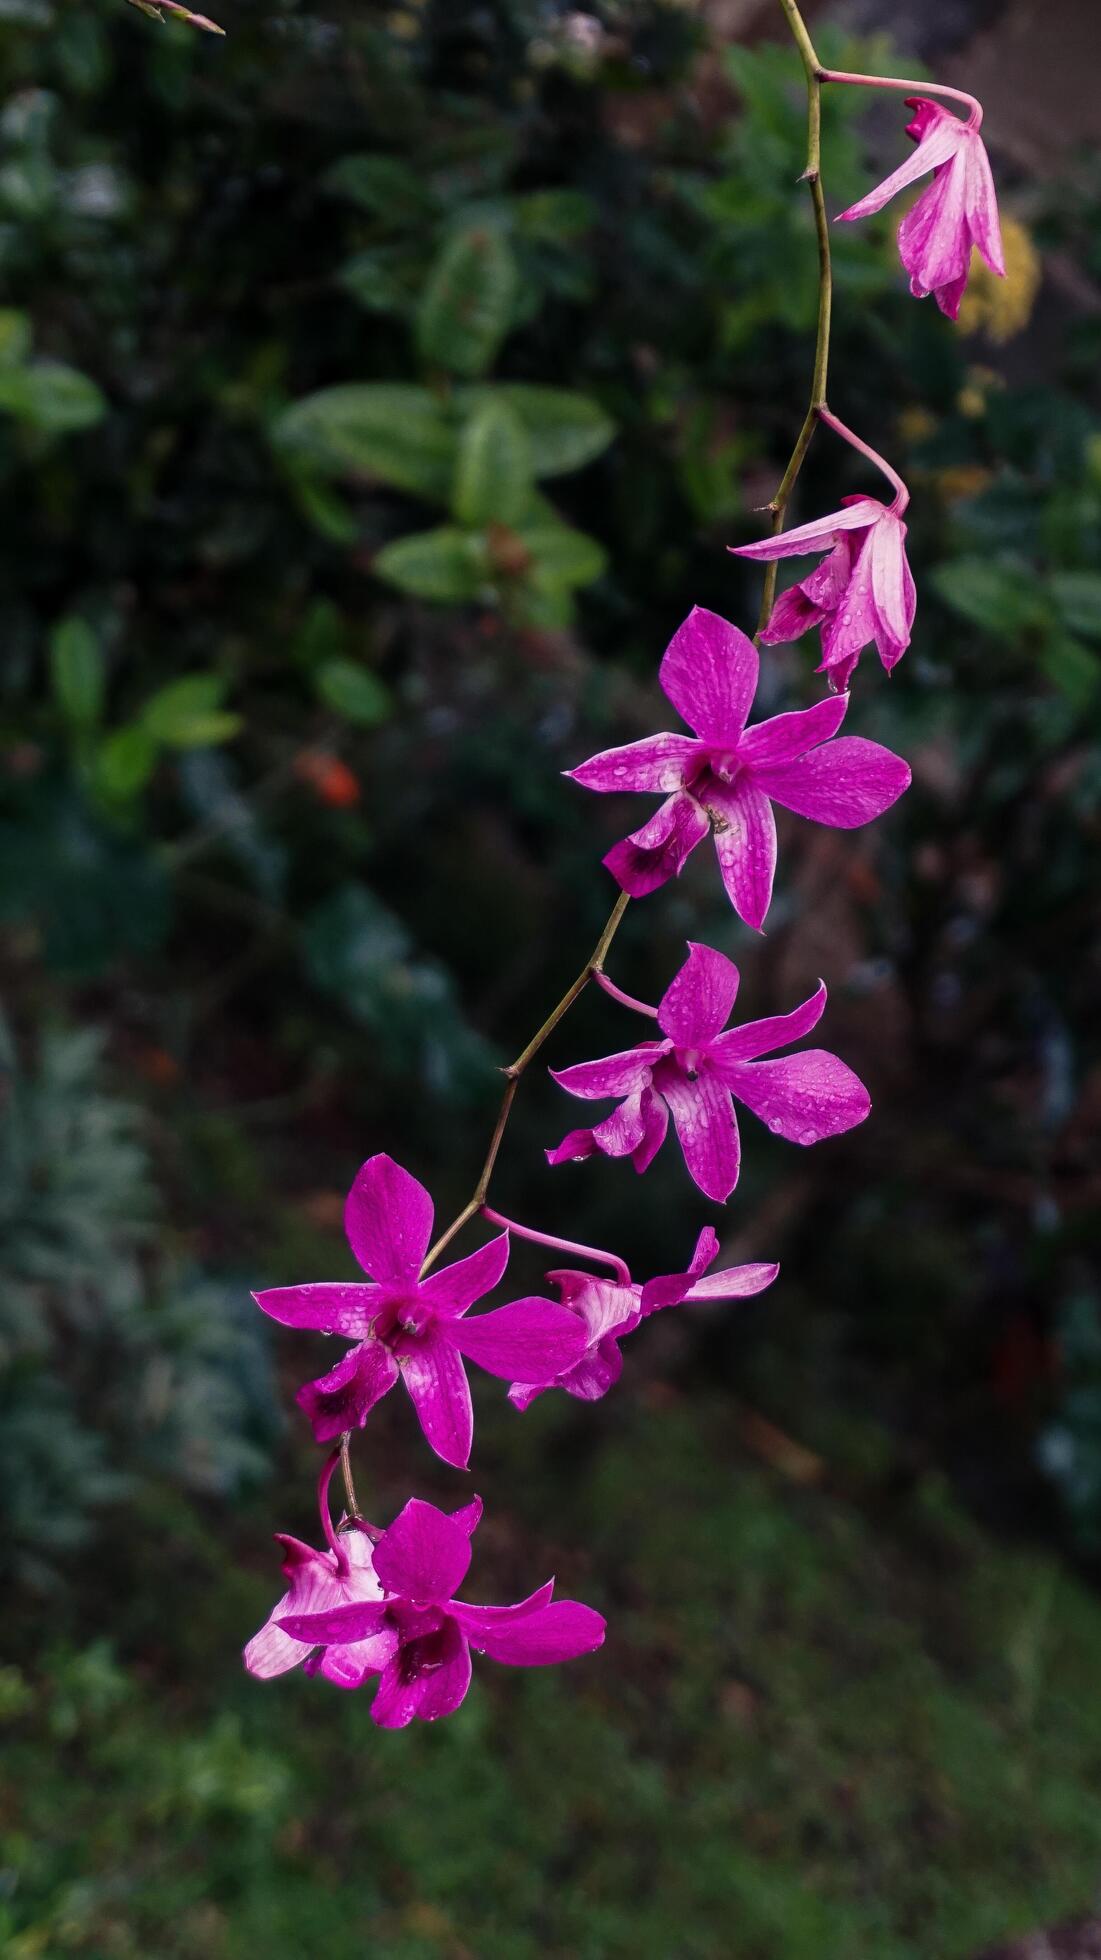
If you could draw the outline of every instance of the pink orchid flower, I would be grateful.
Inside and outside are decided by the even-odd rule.
[[[474,1422],[464,1357],[503,1379],[551,1380],[578,1360],[586,1342],[576,1317],[552,1301],[528,1296],[470,1320],[464,1318],[471,1306],[500,1281],[507,1263],[510,1242],[506,1231],[464,1259],[419,1278],[432,1233],[434,1208],[426,1188],[386,1154],[368,1159],[358,1172],[345,1206],[345,1235],[369,1283],[325,1282],[265,1290],[252,1296],[263,1311],[282,1324],[342,1335],[356,1343],[331,1372],[301,1389],[296,1398],[311,1420],[316,1438],[322,1442],[365,1422],[370,1410],[401,1378],[411,1396],[426,1439],[441,1459],[460,1469],[468,1466]]]
[[[917,298],[933,294],[943,314],[957,320],[975,245],[993,273],[1006,276],[996,195],[988,157],[975,116],[965,122],[934,101],[911,96],[906,105],[916,111],[906,133],[918,144],[912,155],[872,191],[840,215],[839,221],[854,221],[879,211],[898,193],[932,169],[933,181],[899,224],[898,243],[901,261],[911,278],[911,291]]]
[[[872,497],[846,497],[840,510],[756,544],[733,548],[734,555],[760,562],[799,556],[821,549],[829,553],[810,575],[779,596],[760,638],[766,645],[795,641],[811,628],[820,627],[823,658],[817,671],[828,673],[831,689],[847,690],[863,648],[874,643],[885,671],[890,672],[909,645],[916,607],[916,591],[904,548],[907,530],[898,505],[886,506]]]
[[[562,1088],[582,1098],[623,1097],[617,1109],[594,1128],[574,1130],[546,1156],[552,1165],[598,1153],[613,1157],[630,1156],[639,1174],[648,1168],[665,1137],[671,1112],[688,1172],[704,1195],[723,1203],[738,1183],[741,1141],[733,1105],[738,1100],[768,1124],[770,1131],[805,1146],[847,1131],[864,1121],[871,1107],[868,1092],[855,1073],[831,1053],[816,1048],[771,1061],[758,1059],[807,1035],[819,1021],[828,999],[824,983],[797,1009],[723,1032],[737,996],[739,973],[732,961],[705,945],[689,942],[689,955],[655,1011],[664,1038],[618,1054],[550,1073]]]
[[[599,1277],[577,1269],[549,1272],[545,1278],[557,1288],[562,1301],[581,1317],[586,1327],[588,1345],[580,1360],[553,1382],[539,1385],[516,1383],[509,1389],[509,1400],[523,1411],[540,1395],[555,1387],[585,1402],[600,1399],[619,1378],[623,1367],[619,1342],[653,1312],[682,1303],[752,1297],[772,1284],[780,1270],[777,1264],[750,1264],[706,1274],[719,1252],[719,1241],[712,1227],[703,1228],[688,1271],[659,1277],[642,1285]]]
[[[603,861],[624,891],[640,898],[679,873],[691,852],[712,829],[724,886],[739,916],[759,930],[770,904],[776,863],[774,803],[831,827],[854,828],[873,820],[894,803],[911,781],[908,765],[886,748],[858,736],[834,739],[846,713],[848,696],[842,695],[746,728],[759,677],[759,657],[747,635],[719,616],[697,606],[676,633],[663,658],[659,675],[664,692],[696,734],[662,733],[598,754],[567,775],[598,792],[657,791],[666,798],[652,820],[609,852]]]
[[[378,1540],[372,1562],[383,1593],[379,1600],[337,1605],[324,1611],[287,1613],[278,1624],[291,1640],[321,1651],[316,1667],[324,1674],[327,1653],[369,1650],[370,1670],[380,1676],[370,1714],[380,1727],[402,1728],[415,1719],[432,1721],[455,1712],[464,1699],[471,1681],[471,1648],[509,1666],[532,1666],[556,1663],[596,1650],[603,1642],[607,1623],[596,1611],[574,1600],[553,1601],[553,1580],[516,1606],[476,1606],[453,1597],[471,1563],[470,1537],[482,1510],[478,1501],[451,1517],[422,1500],[412,1499]]]
[[[294,1640],[280,1624],[282,1616],[327,1611],[337,1607],[381,1600],[383,1590],[372,1568],[375,1532],[358,1520],[335,1533],[328,1506],[328,1488],[338,1458],[334,1455],[326,1464],[319,1482],[319,1502],[327,1550],[317,1551],[292,1536],[277,1533],[275,1542],[283,1548],[282,1570],[289,1586],[260,1630],[244,1649],[245,1666],[254,1676],[268,1680],[301,1665],[307,1674],[321,1673],[336,1685],[353,1689],[385,1663],[389,1653],[376,1641],[331,1645],[321,1654],[312,1653],[314,1642]]]

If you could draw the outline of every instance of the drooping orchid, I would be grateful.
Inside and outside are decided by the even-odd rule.
[[[933,180],[898,226],[898,246],[902,264],[910,275],[912,292],[917,298],[933,294],[942,313],[957,320],[975,246],[993,273],[1006,276],[996,195],[987,152],[980,131],[977,104],[966,122],[936,102],[917,96],[907,98],[907,106],[915,110],[906,132],[918,145],[910,157],[868,194],[839,215],[839,221],[854,221],[879,211],[893,197],[932,169]]]
[[[325,1282],[264,1290],[253,1297],[264,1312],[282,1324],[342,1335],[356,1343],[331,1372],[301,1388],[297,1397],[321,1442],[364,1423],[372,1407],[401,1377],[411,1397],[427,1441],[443,1460],[462,1469],[469,1463],[474,1419],[463,1357],[504,1379],[552,1380],[581,1357],[586,1339],[575,1315],[552,1301],[528,1296],[470,1320],[464,1318],[472,1305],[500,1281],[507,1263],[510,1242],[506,1231],[464,1259],[419,1278],[432,1233],[434,1207],[426,1189],[388,1155],[368,1158],[357,1174],[345,1206],[345,1228],[350,1248],[369,1279],[365,1282]]]
[[[771,900],[777,852],[773,803],[828,826],[853,829],[872,820],[893,804],[911,781],[908,765],[884,746],[860,737],[836,737],[849,703],[844,695],[746,727],[759,676],[758,653],[747,636],[720,616],[697,606],[678,630],[663,657],[659,677],[665,694],[695,733],[662,733],[599,754],[567,774],[586,787],[602,792],[646,791],[663,793],[665,800],[651,821],[612,849],[603,860],[624,891],[640,898],[679,873],[691,852],[712,829],[723,883],[737,913],[752,927],[760,930]]]
[[[689,941],[689,955],[654,1012],[663,1038],[601,1059],[550,1073],[569,1093],[588,1099],[622,1098],[617,1109],[594,1128],[573,1130],[547,1157],[552,1165],[598,1153],[613,1157],[630,1156],[638,1173],[648,1168],[665,1137],[671,1113],[689,1174],[706,1196],[723,1203],[737,1184],[740,1165],[740,1137],[733,1105],[738,1100],[764,1121],[772,1132],[804,1146],[853,1129],[869,1115],[870,1095],[855,1073],[830,1052],[815,1048],[777,1059],[759,1059],[809,1034],[821,1017],[828,997],[825,985],[794,1011],[724,1031],[740,985],[735,963],[710,947]]]
[[[905,550],[906,529],[899,500],[888,507],[872,497],[846,497],[840,510],[756,544],[732,548],[735,555],[762,563],[824,550],[828,554],[808,576],[779,596],[759,637],[764,645],[793,641],[815,626],[821,629],[822,659],[817,671],[826,672],[832,689],[847,690],[863,648],[874,643],[885,671],[890,671],[908,648],[916,609],[916,593]]]
[[[291,1611],[277,1620],[280,1631],[291,1641],[315,1651],[314,1671],[326,1672],[327,1654],[370,1652],[368,1671],[380,1676],[371,1711],[374,1722],[387,1728],[405,1727],[414,1719],[432,1721],[455,1712],[465,1697],[471,1681],[471,1648],[509,1666],[549,1665],[594,1651],[602,1644],[607,1626],[602,1616],[579,1601],[553,1601],[553,1579],[516,1606],[476,1606],[453,1597],[471,1563],[470,1537],[482,1512],[479,1500],[452,1516],[421,1500],[411,1499],[374,1547],[373,1565],[381,1596],[316,1611]]]
[[[514,1382],[508,1397],[518,1409],[524,1410],[540,1395],[555,1387],[585,1402],[600,1399],[619,1378],[623,1367],[619,1341],[636,1329],[644,1318],[663,1308],[686,1303],[748,1298],[766,1289],[780,1271],[775,1263],[754,1263],[707,1273],[719,1253],[719,1242],[712,1226],[701,1231],[688,1271],[653,1278],[644,1285],[621,1280],[611,1280],[576,1269],[548,1272],[545,1279],[556,1287],[562,1301],[581,1317],[586,1327],[588,1344],[582,1358],[553,1382],[539,1385]]]
[[[350,1521],[337,1533],[332,1526],[327,1491],[338,1459],[335,1454],[326,1464],[319,1481],[318,1498],[327,1549],[321,1552],[286,1534],[276,1534],[276,1541],[283,1549],[282,1568],[288,1587],[265,1623],[244,1649],[245,1666],[254,1676],[268,1680],[301,1665],[307,1674],[321,1673],[336,1685],[353,1689],[385,1663],[388,1654],[377,1640],[349,1644],[333,1643],[321,1654],[312,1653],[314,1642],[294,1640],[280,1623],[283,1616],[327,1611],[337,1607],[381,1600],[383,1589],[373,1569],[374,1540],[379,1536],[359,1520]]]

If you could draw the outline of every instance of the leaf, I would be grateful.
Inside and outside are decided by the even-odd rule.
[[[102,713],[105,681],[102,657],[97,640],[85,621],[74,615],[57,623],[51,636],[49,653],[51,681],[54,697],[66,720],[75,727],[86,729],[96,725]]]
[[[325,174],[322,186],[332,194],[348,198],[368,212],[404,229],[418,226],[437,209],[437,200],[418,170],[396,158],[378,154],[356,154],[339,159]]]
[[[614,439],[616,426],[597,402],[580,393],[520,383],[505,383],[493,388],[494,397],[504,400],[521,421],[529,436],[535,477],[542,479],[576,470],[600,455]]]
[[[31,330],[28,315],[15,309],[0,309],[0,367],[21,366],[28,358],[31,347]]]
[[[456,432],[444,408],[428,390],[404,383],[348,383],[323,390],[297,402],[276,417],[271,426],[272,441],[292,464],[298,459],[323,473],[373,478],[434,502],[448,501],[457,450]]]
[[[113,731],[103,742],[96,753],[93,779],[99,792],[110,801],[126,802],[138,794],[150,778],[156,765],[158,753],[157,743],[149,732],[137,723]]]
[[[1101,659],[1069,634],[1056,633],[1041,648],[1038,658],[1043,671],[1078,710],[1086,710],[1095,699],[1101,677]]]
[[[1057,606],[1066,624],[1073,632],[1080,633],[1089,638],[1101,638],[1101,574],[1088,571],[1066,571],[1053,574],[1049,582]]]
[[[518,234],[538,243],[560,245],[574,242],[595,226],[597,219],[597,208],[593,199],[583,192],[565,188],[535,191],[519,195],[512,200],[512,215]]]
[[[142,711],[142,726],[155,741],[171,747],[188,748],[216,744],[230,739],[240,731],[240,716],[219,711],[226,685],[219,675],[204,674],[187,676],[169,683],[150,698]]]
[[[431,270],[417,312],[417,342],[422,357],[429,363],[471,379],[489,370],[511,325],[518,291],[518,275],[514,257],[502,231],[490,225],[473,226],[450,237]]]
[[[453,515],[464,525],[480,528],[492,522],[515,524],[522,518],[530,503],[533,484],[531,446],[521,421],[508,404],[488,392],[465,424],[461,435],[452,504]]]
[[[388,719],[391,709],[390,695],[383,683],[369,670],[345,658],[333,658],[325,662],[316,676],[316,688],[322,701],[344,718],[364,726],[376,726]]]
[[[378,576],[413,596],[440,602],[460,603],[476,599],[487,584],[487,565],[484,539],[449,525],[398,540],[380,550],[373,561],[373,569]]]
[[[607,554],[596,540],[564,524],[556,522],[521,529],[518,534],[532,561],[530,577],[543,589],[560,588],[568,590],[590,584],[602,575],[607,566]]]
[[[340,283],[365,310],[402,318],[409,313],[415,298],[417,285],[415,273],[416,262],[403,247],[384,246],[361,251],[346,262],[339,273]]]
[[[32,366],[0,368],[0,411],[6,410],[21,420],[48,434],[61,434],[79,431],[96,424],[106,412],[106,402],[98,387],[86,376],[61,363],[43,362]]]
[[[934,586],[942,600],[955,612],[988,633],[1015,637],[1025,629],[1043,625],[1046,615],[1042,592],[1034,575],[1021,567],[978,558],[961,558],[936,567],[932,575]]]

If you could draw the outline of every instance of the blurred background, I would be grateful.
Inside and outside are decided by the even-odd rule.
[[[0,51],[0,613],[0,1504],[6,1634],[0,1680],[0,1949],[13,1956],[285,1957],[686,1956],[720,1960],[974,1960],[1035,1927],[1064,1929],[1048,1952],[1082,1955],[1101,1866],[1101,1463],[1099,920],[1101,600],[1101,203],[1092,0],[826,4],[807,13],[834,66],[936,73],[985,95],[1011,278],[975,277],[958,328],[907,296],[892,242],[898,211],[837,233],[832,404],[909,478],[919,610],[914,646],[890,683],[865,654],[848,723],[913,761],[913,792],[868,833],[786,823],[767,937],[740,927],[702,850],[679,882],[627,915],[610,969],[627,990],[655,1000],[697,936],[741,963],[746,1014],[787,1009],[828,979],[827,1040],[872,1087],[871,1123],[805,1154],[747,1121],[742,1184],[724,1213],[703,1204],[671,1147],[641,1185],[623,1163],[545,1169],[542,1154],[578,1117],[540,1067],[524,1083],[493,1193],[504,1211],[622,1252],[638,1276],[681,1266],[708,1215],[730,1261],[779,1257],[781,1281],[755,1303],[664,1314],[629,1343],[622,1385],[596,1408],[547,1396],[521,1419],[481,1376],[472,1480],[428,1456],[406,1401],[391,1397],[356,1444],[361,1496],[384,1523],[412,1491],[446,1504],[484,1495],[471,1595],[517,1598],[550,1573],[611,1620],[599,1657],[529,1676],[481,1665],[466,1706],[439,1729],[378,1733],[365,1695],[245,1678],[238,1653],[280,1591],[273,1529],[316,1538],[316,1451],[290,1398],[331,1357],[256,1314],[250,1287],[351,1273],[340,1209],[358,1162],[386,1148],[457,1210],[481,1161],[507,1061],[582,965],[613,896],[598,856],[643,810],[563,784],[564,767],[665,723],[656,663],[693,601],[753,626],[761,579],[724,548],[757,537],[808,397],[816,286],[799,67],[773,4],[678,0],[220,0],[221,42],[108,0],[3,0]],[[901,106],[854,92],[825,100],[826,199],[837,212],[900,158]],[[879,484],[824,434],[802,474],[793,522]],[[586,996],[546,1054],[557,1065],[625,1044],[623,1011]],[[765,654],[760,713],[818,698],[811,641]],[[541,1262],[517,1252],[522,1291],[541,1285]]]

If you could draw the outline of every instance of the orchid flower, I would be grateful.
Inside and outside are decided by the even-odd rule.
[[[932,169],[933,181],[902,220],[897,234],[900,258],[911,279],[911,291],[917,298],[933,294],[943,314],[957,320],[975,245],[993,274],[1006,276],[996,196],[989,161],[975,112],[966,122],[936,102],[920,97],[907,97],[907,106],[916,111],[905,132],[918,144],[912,155],[865,197],[840,214],[840,221],[854,221],[879,211],[898,193]]]
[[[871,1098],[857,1076],[833,1054],[817,1048],[771,1061],[758,1059],[807,1035],[818,1023],[828,999],[824,983],[797,1009],[723,1032],[737,996],[739,973],[733,962],[712,948],[689,941],[689,955],[655,1012],[664,1039],[646,1042],[633,1049],[550,1073],[562,1088],[582,1098],[623,1097],[617,1109],[594,1128],[573,1130],[547,1157],[552,1165],[598,1153],[613,1157],[630,1156],[639,1174],[649,1167],[665,1137],[671,1112],[689,1174],[706,1196],[723,1203],[738,1182],[741,1141],[733,1105],[738,1100],[764,1121],[772,1132],[805,1146],[854,1128],[868,1116]]]
[[[270,1679],[301,1665],[307,1674],[321,1673],[336,1685],[354,1689],[389,1657],[377,1641],[330,1645],[323,1654],[313,1655],[311,1642],[293,1639],[280,1624],[281,1616],[321,1612],[351,1604],[379,1601],[383,1590],[373,1570],[374,1533],[360,1520],[351,1521],[338,1532],[334,1531],[328,1506],[328,1488],[338,1458],[335,1454],[327,1461],[319,1482],[319,1503],[327,1550],[318,1552],[292,1536],[277,1533],[275,1542],[283,1548],[282,1568],[288,1587],[263,1626],[244,1649],[245,1668],[257,1678]]]
[[[374,1546],[373,1563],[381,1597],[315,1611],[287,1613],[277,1623],[287,1639],[318,1651],[314,1667],[324,1674],[329,1653],[370,1653],[367,1670],[381,1676],[370,1714],[380,1727],[403,1728],[414,1719],[432,1721],[454,1712],[465,1698],[471,1680],[471,1648],[507,1665],[547,1665],[592,1652],[603,1643],[606,1627],[603,1616],[576,1600],[553,1601],[553,1580],[514,1606],[478,1606],[453,1597],[471,1565],[470,1537],[482,1512],[479,1499],[451,1517],[427,1502],[412,1498]]]
[[[575,1315],[552,1301],[528,1296],[470,1320],[464,1318],[471,1306],[500,1281],[507,1263],[510,1242],[506,1231],[466,1258],[419,1278],[431,1237],[434,1211],[426,1188],[386,1154],[367,1159],[357,1174],[345,1206],[345,1235],[369,1282],[324,1282],[265,1290],[253,1296],[263,1312],[282,1324],[342,1335],[356,1343],[329,1373],[303,1387],[296,1398],[311,1420],[317,1441],[327,1440],[365,1422],[370,1410],[401,1378],[411,1396],[426,1439],[442,1460],[462,1469],[469,1463],[474,1419],[463,1357],[507,1380],[551,1381],[580,1358],[586,1339]]]
[[[777,852],[773,803],[828,826],[853,829],[870,821],[892,805],[910,783],[910,770],[903,760],[881,745],[857,736],[834,739],[848,709],[845,694],[746,728],[759,677],[759,658],[751,641],[735,625],[697,606],[676,633],[663,658],[659,677],[665,694],[695,733],[662,733],[598,754],[567,775],[595,791],[657,791],[666,797],[653,819],[607,853],[604,862],[624,891],[640,898],[679,873],[691,852],[712,829],[722,880],[736,912],[752,927],[760,930],[771,900]]]
[[[688,1271],[655,1278],[644,1285],[605,1279],[577,1269],[548,1272],[545,1278],[558,1289],[560,1299],[584,1320],[589,1344],[580,1360],[553,1382],[540,1385],[513,1383],[508,1398],[521,1411],[549,1389],[558,1388],[582,1401],[600,1400],[619,1378],[623,1367],[619,1342],[653,1312],[682,1303],[751,1297],[767,1288],[778,1275],[779,1265],[759,1263],[730,1268],[703,1277],[718,1255],[720,1244],[712,1226],[701,1231]]]
[[[759,638],[769,645],[796,640],[813,627],[821,627],[822,660],[817,671],[826,673],[833,690],[847,690],[864,646],[874,643],[884,669],[889,673],[909,646],[917,597],[905,550],[907,529],[897,505],[887,506],[868,496],[843,498],[843,509],[752,545],[732,548],[734,554],[761,563],[823,550],[828,554],[810,575],[780,595]]]

